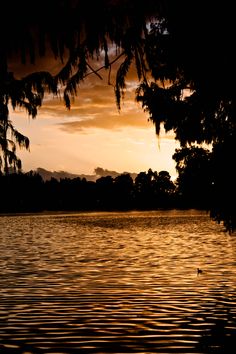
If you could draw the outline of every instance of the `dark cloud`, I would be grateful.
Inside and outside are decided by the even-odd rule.
[[[39,175],[40,174],[44,181],[45,180],[51,180],[49,179],[54,178],[58,180],[62,178],[74,178],[79,177],[79,175],[70,173],[69,172],[61,171],[50,171],[40,167],[36,169],[36,171]]]
[[[98,178],[103,177],[110,176],[114,178],[120,175],[121,173],[114,171],[112,171],[98,167],[94,169],[94,173],[93,175],[79,174],[74,174],[64,171],[50,171],[40,167],[36,169],[36,173],[40,174],[44,181],[49,180],[52,178],[54,178],[58,180],[66,178],[73,179],[78,177],[83,178],[84,178],[88,181],[96,181]],[[122,172],[125,173],[129,173],[134,180],[137,175],[136,173]]]
[[[102,167],[98,167],[94,169],[95,175],[96,173],[97,179],[98,177],[102,177],[111,176],[113,178],[115,178],[120,175],[121,175],[121,173],[118,173],[118,172],[105,169],[101,168]],[[130,174],[130,175],[134,180],[137,175],[136,173],[124,172],[122,174]]]

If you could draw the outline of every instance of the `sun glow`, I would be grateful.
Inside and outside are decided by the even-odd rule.
[[[39,167],[56,171],[62,170],[78,174],[91,174],[98,166],[121,173],[125,171],[137,173],[141,171],[147,171],[150,167],[155,171],[167,170],[172,176],[176,176],[175,163],[172,159],[172,155],[179,146],[175,140],[173,134],[165,134],[162,130],[159,140],[155,133],[155,127],[148,119],[148,115],[144,113],[141,107],[135,100],[135,91],[137,83],[134,71],[130,72],[126,87],[125,98],[121,103],[121,110],[118,111],[115,100],[114,89],[112,85],[108,85],[107,78],[107,72],[103,70],[104,81],[94,75],[90,75],[79,85],[76,98],[72,103],[70,111],[66,109],[62,99],[46,95],[42,106],[38,111],[36,119],[27,119],[26,113],[19,110],[10,112],[10,117],[18,130],[30,138],[30,151],[19,150],[17,154],[22,160],[24,172]]]

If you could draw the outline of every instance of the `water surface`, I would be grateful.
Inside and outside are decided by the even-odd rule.
[[[236,345],[236,237],[225,233],[222,226],[210,220],[204,212],[194,211],[174,211],[114,213],[100,213],[0,216],[0,266],[1,270],[0,285],[0,353],[42,354],[99,353],[233,353]],[[196,269],[203,268],[203,273],[198,275]]]

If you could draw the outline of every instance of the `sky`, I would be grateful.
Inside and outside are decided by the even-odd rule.
[[[23,171],[35,170],[40,167],[50,171],[66,171],[70,173],[93,175],[95,168],[99,167],[121,173],[125,172],[136,173],[150,169],[159,172],[166,169],[174,179],[176,177],[175,162],[171,157],[180,144],[174,140],[173,133],[165,134],[163,130],[159,138],[156,136],[154,124],[148,120],[148,114],[144,112],[140,104],[135,101],[135,89],[137,83],[133,74],[128,78],[125,97],[121,105],[121,112],[117,110],[113,86],[108,84],[107,73],[104,69],[101,73],[103,80],[94,75],[89,76],[79,85],[77,94],[70,110],[66,109],[62,98],[47,95],[35,119],[29,118],[26,112],[18,109],[10,112],[10,118],[18,130],[30,139],[30,151],[18,150],[17,155],[21,158]],[[47,68],[52,69],[55,63],[47,63]]]

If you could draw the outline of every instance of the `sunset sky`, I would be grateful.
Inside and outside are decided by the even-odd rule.
[[[22,159],[23,171],[34,170],[40,167],[52,171],[65,171],[77,174],[94,174],[95,167],[100,167],[120,173],[125,172],[131,172],[138,173],[142,171],[146,171],[150,168],[155,171],[167,170],[171,176],[176,177],[175,162],[171,159],[175,149],[179,147],[172,134],[167,135],[163,132],[158,140],[155,132],[155,128],[152,122],[148,121],[148,115],[135,100],[135,76],[131,75],[127,83],[125,99],[121,107],[121,112],[118,112],[115,99],[113,86],[108,85],[107,73],[104,69],[101,73],[103,80],[94,75],[89,75],[79,87],[77,96],[69,112],[65,107],[62,98],[46,96],[43,106],[39,110],[36,119],[29,118],[25,112],[17,110],[11,113],[10,117],[19,131],[30,138],[30,151],[18,150],[18,156]],[[47,63],[48,70],[54,63]]]

